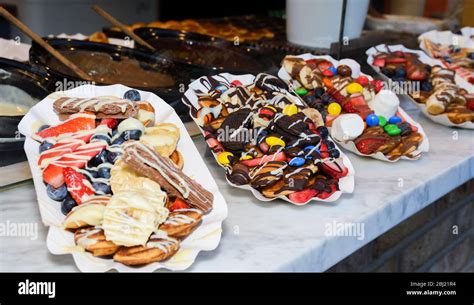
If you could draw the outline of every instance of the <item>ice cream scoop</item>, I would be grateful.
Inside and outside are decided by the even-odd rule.
[[[333,122],[331,130],[331,134],[332,138],[339,142],[343,142],[350,141],[355,139],[363,133],[364,127],[364,121],[359,115],[355,114],[346,114],[338,116]]]
[[[399,100],[395,93],[391,92],[393,91],[383,89],[377,94],[376,94],[374,99],[368,103],[369,107],[373,110],[376,115],[386,117],[384,118],[389,118],[393,116],[397,113],[399,105]]]

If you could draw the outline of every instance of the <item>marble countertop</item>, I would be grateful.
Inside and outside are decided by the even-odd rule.
[[[401,161],[394,164],[357,156],[348,152],[356,171],[356,185],[354,193],[350,195],[345,194],[335,203],[312,203],[305,206],[295,206],[283,201],[259,202],[250,192],[233,188],[226,183],[224,173],[205,151],[205,143],[201,137],[194,140],[228,203],[229,215],[224,223],[221,243],[215,251],[200,253],[190,271],[321,271],[325,270],[461,184],[474,177],[474,131],[450,128],[434,124],[426,118],[409,101],[402,101],[402,107],[424,127],[430,142],[430,151],[416,161]],[[32,223],[38,226],[38,238],[0,236],[0,271],[45,271],[54,272],[77,271],[71,255],[56,256],[49,253],[45,243],[47,230],[41,223],[32,182],[27,182],[0,192],[0,225],[11,223]],[[354,228],[342,237],[340,228]]]

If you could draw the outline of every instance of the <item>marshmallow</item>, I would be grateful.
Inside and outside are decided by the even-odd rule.
[[[393,116],[397,113],[399,105],[399,100],[395,93],[389,90],[384,89],[379,92],[372,101],[369,101],[368,106],[374,111],[376,115],[385,117],[387,119]]]
[[[337,117],[332,123],[331,134],[332,138],[339,142],[343,142],[350,141],[355,139],[363,133],[364,129],[364,121],[359,115],[355,114],[345,114]]]

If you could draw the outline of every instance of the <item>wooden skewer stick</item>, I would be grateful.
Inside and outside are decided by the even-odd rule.
[[[98,6],[93,4],[92,9],[113,25],[119,27],[121,30],[123,32],[133,39],[133,40],[142,45],[148,48],[153,51],[156,51],[156,49],[137,35],[123,24],[116,19],[111,15]]]
[[[7,10],[0,6],[0,14],[6,19],[20,29],[20,30],[45,49],[53,56],[59,61],[66,66],[82,79],[89,81],[93,81],[91,77],[86,73],[65,57],[59,52],[51,46],[38,35],[27,26],[8,12]]]

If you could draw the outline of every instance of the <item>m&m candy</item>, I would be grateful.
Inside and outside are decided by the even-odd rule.
[[[303,96],[307,94],[308,92],[305,88],[301,87],[297,89],[295,90],[297,91],[295,91],[298,95]]]
[[[236,86],[242,86],[242,84],[239,80],[235,80],[231,82],[231,85],[235,87]]]
[[[221,91],[221,92],[225,92],[227,89],[227,87],[223,85],[219,85],[214,89]]]
[[[368,85],[369,85],[369,80],[366,76],[360,75],[362,76],[359,76],[356,80],[359,84],[365,87]]]
[[[402,119],[400,117],[396,116],[393,116],[389,118],[389,123],[392,124],[397,124],[402,122]]]
[[[386,118],[382,116],[378,116],[379,120],[379,126],[384,127],[387,123],[387,122]]]
[[[222,165],[227,165],[231,163],[231,159],[232,159],[234,155],[230,152],[220,152],[217,157],[217,161]]]
[[[296,157],[292,158],[289,162],[290,167],[291,166],[298,167],[302,166],[305,163],[305,159],[300,157]]]
[[[388,124],[384,126],[384,131],[391,136],[395,136],[400,134],[401,132],[400,128],[396,125],[392,124]]]
[[[355,83],[350,83],[346,88],[347,93],[351,94],[363,92],[363,88],[361,84],[357,83],[353,82]]]
[[[332,72],[333,75],[335,75],[339,72],[337,72],[337,68],[333,66],[329,67],[328,70]]]
[[[378,116],[374,114],[369,114],[368,116],[367,114],[366,121],[367,125],[370,127],[379,125],[379,121],[380,121]]]
[[[285,106],[282,112],[283,112],[283,114],[290,116],[295,114],[299,111],[297,106],[294,104],[289,104]]]
[[[284,141],[277,137],[273,136],[270,136],[265,139],[266,144],[270,146],[282,146],[282,147],[286,146],[286,143]]]
[[[342,109],[340,105],[341,104],[335,103],[334,102],[329,104],[327,109],[329,114],[334,115],[338,115],[340,114]]]

